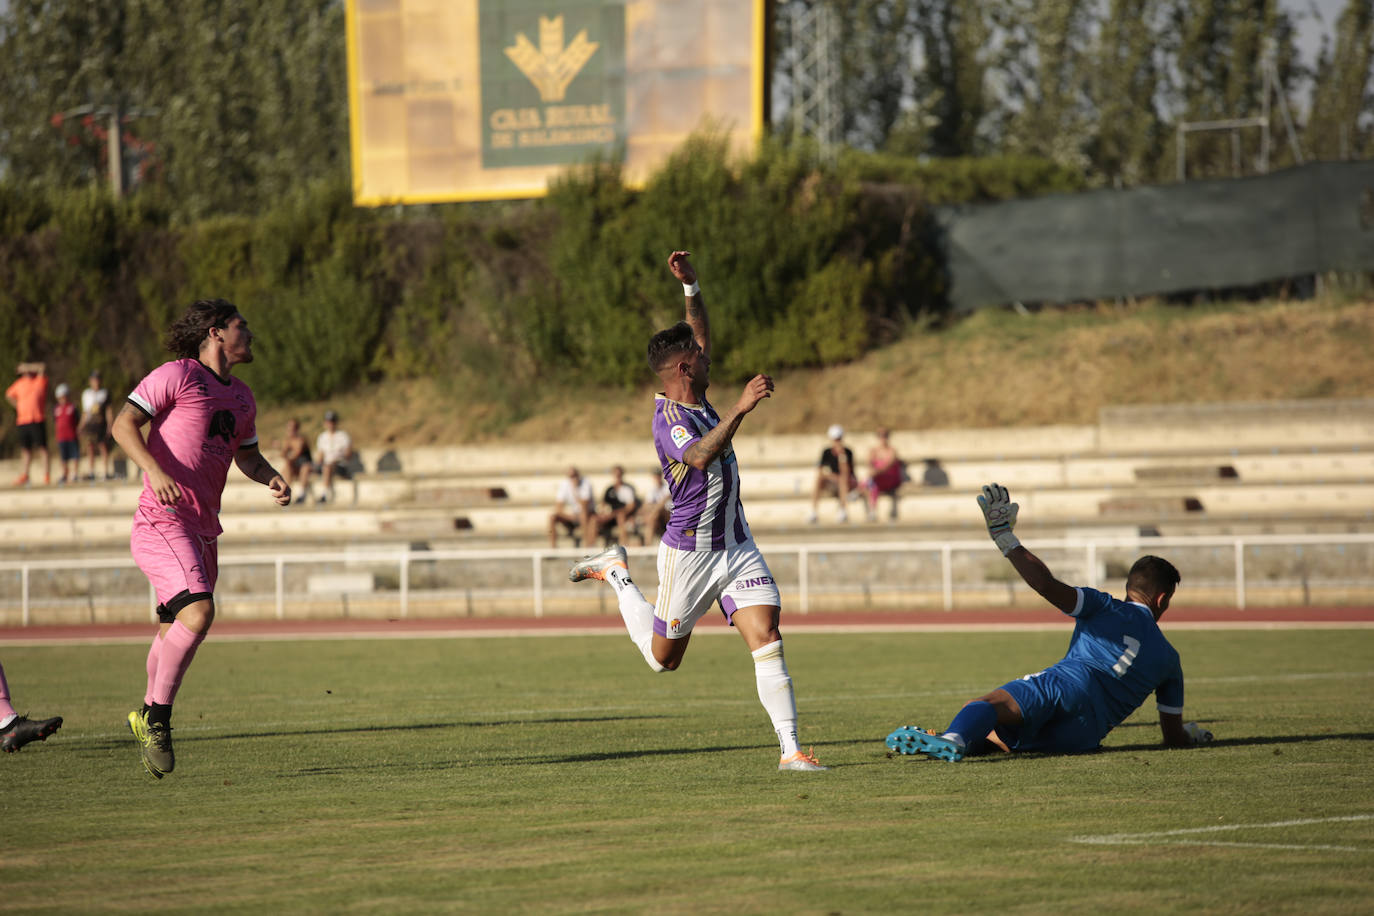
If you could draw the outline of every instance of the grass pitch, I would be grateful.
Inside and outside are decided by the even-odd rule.
[[[0,760],[0,910],[252,911],[693,912],[1058,911],[1367,912],[1374,885],[1374,630],[1174,632],[1188,678],[1186,717],[1207,723],[1219,740],[1207,749],[1163,751],[1152,703],[1109,736],[1105,752],[1073,757],[985,758],[954,764],[888,755],[881,739],[899,724],[943,726],[966,699],[1058,659],[1068,639],[1065,633],[790,635],[786,640],[804,736],[831,773],[778,773],[772,730],[757,701],[747,652],[736,636],[700,635],[677,674],[653,676],[624,637],[206,643],[184,683],[174,722],[178,770],[160,783],[144,774],[122,719],[141,697],[145,648],[136,645],[4,649],[1,657],[21,711],[67,718],[58,735]]]

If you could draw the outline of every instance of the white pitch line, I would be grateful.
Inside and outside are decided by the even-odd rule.
[[[1364,851],[1357,847],[1321,845],[1253,843],[1198,840],[1132,841],[1124,841],[1105,843],[1093,843],[1099,845],[1150,845],[1222,847],[1291,850],[1311,850],[1353,852]],[[1082,842],[1082,840],[1075,838],[1075,841]]]
[[[1374,676],[1374,670],[1352,672],[1328,672],[1294,673],[1261,676],[1253,675],[1187,677],[1187,684],[1209,683],[1223,683],[1268,682],[1272,680],[1300,681],[1311,680],[1344,680],[1352,678]]]
[[[1099,835],[1088,835],[1069,837],[1070,842],[1092,845],[1151,845],[1157,843],[1161,845],[1224,846],[1250,848],[1344,851],[1361,852],[1361,848],[1318,844],[1281,844],[1249,843],[1192,839],[1173,839],[1181,837],[1193,837],[1204,834],[1250,830],[1276,829],[1344,822],[1358,822],[1374,820],[1374,814],[1355,815],[1299,819],[1253,824],[1231,824],[1148,832]]]

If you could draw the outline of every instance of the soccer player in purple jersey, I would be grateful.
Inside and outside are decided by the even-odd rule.
[[[1000,750],[1072,753],[1096,749],[1107,734],[1154,694],[1165,746],[1184,747],[1211,742],[1212,733],[1182,718],[1184,685],[1179,655],[1156,625],[1169,606],[1180,578],[1177,568],[1157,556],[1140,557],[1127,574],[1125,601],[1093,589],[1072,587],[1055,578],[1046,565],[1018,541],[1013,531],[1019,509],[1005,488],[995,483],[986,486],[978,498],[991,538],[1028,585],[1076,623],[1066,656],[1052,667],[1011,682],[966,704],[942,734],[906,725],[889,734],[886,744],[896,752],[956,761],[970,755]]]
[[[255,428],[256,406],[250,387],[230,374],[235,365],[252,361],[252,334],[236,306],[224,299],[198,300],[169,328],[165,346],[178,357],[150,372],[129,396],[112,427],[113,438],[144,473],[144,484],[131,530],[131,554],[154,588],[160,624],[146,660],[147,683],[142,710],[130,712],[127,723],[140,745],[143,765],[158,780],[174,769],[170,721],[173,701],[183,678],[214,617],[213,592],[217,577],[218,513],[230,463],[234,464],[249,478],[268,487],[272,498],[282,507],[290,504],[292,490],[261,453]],[[142,428],[152,423],[145,440]]]
[[[754,661],[758,696],[773,725],[781,750],[779,770],[816,771],[827,770],[798,745],[796,705],[779,629],[780,597],[773,577],[748,528],[740,500],[738,467],[731,442],[744,417],[775,390],[771,377],[759,373],[748,382],[733,408],[720,415],[706,398],[711,360],[711,340],[706,310],[688,251],[673,251],[668,261],[671,272],[684,286],[686,320],[653,336],[648,345],[648,363],[665,388],[656,397],[653,433],[663,475],[671,490],[673,507],[658,553],[659,591],[656,606],[648,602],[629,576],[626,551],[618,544],[573,564],[569,576],[573,582],[589,579],[605,581],[614,589],[629,635],[654,672],[675,671],[683,659],[695,623],[717,602],[727,620],[743,637]]]

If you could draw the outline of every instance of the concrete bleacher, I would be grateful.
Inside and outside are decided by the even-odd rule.
[[[849,525],[836,525],[834,498],[822,501],[820,526],[807,526],[816,460],[825,443],[821,435],[740,436],[735,444],[750,523],[759,535],[805,538],[821,527],[828,538],[859,532],[862,536],[939,537],[977,534],[980,520],[972,499],[983,484],[994,480],[1011,488],[1022,509],[1023,525],[1046,530],[1113,529],[1173,533],[1374,528],[1374,400],[1164,408],[1112,408],[1095,425],[981,430],[894,431],[892,441],[917,481],[904,487],[897,522],[865,523],[861,505],[851,505]],[[221,509],[227,540],[267,545],[420,541],[453,545],[542,546],[556,486],[570,464],[579,467],[599,495],[609,482],[609,465],[620,463],[641,493],[648,491],[657,462],[648,438],[625,442],[508,444],[390,449],[359,448],[365,473],[337,486],[334,502],[278,509],[261,488],[232,471]],[[123,481],[0,489],[0,548],[10,554],[29,551],[110,552],[126,546],[139,484]],[[936,459],[948,482],[936,488],[919,485],[924,459]],[[849,440],[860,466],[874,439],[862,432]],[[0,463],[0,480],[11,480],[17,470],[13,461]]]

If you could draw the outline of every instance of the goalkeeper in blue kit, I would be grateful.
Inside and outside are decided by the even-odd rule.
[[[1058,580],[1040,559],[1020,544],[1013,532],[1018,509],[1005,488],[995,483],[984,487],[978,501],[994,541],[1025,582],[1048,602],[1077,620],[1065,657],[1053,666],[1009,683],[966,704],[942,734],[904,725],[889,734],[886,744],[896,752],[952,760],[997,750],[1069,753],[1096,749],[1105,736],[1154,694],[1165,746],[1185,747],[1212,741],[1211,733],[1183,719],[1184,683],[1178,654],[1156,624],[1168,607],[1181,577],[1174,565],[1156,556],[1138,558],[1127,575],[1125,601],[1093,589],[1072,587]]]

